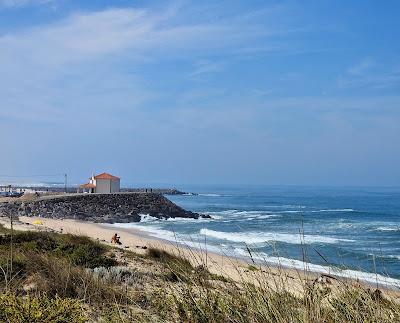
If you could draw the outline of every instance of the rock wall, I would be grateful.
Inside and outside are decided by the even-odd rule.
[[[38,216],[50,218],[71,218],[106,223],[111,223],[118,222],[122,223],[131,222],[139,222],[141,218],[139,214],[148,214],[154,217],[161,218],[198,218],[199,214],[187,211],[173,203],[162,195],[154,193],[118,193],[116,194],[74,194],[62,196],[48,196],[32,201],[11,202],[7,203],[0,203],[0,213],[4,216],[8,216],[12,213],[17,216]]]

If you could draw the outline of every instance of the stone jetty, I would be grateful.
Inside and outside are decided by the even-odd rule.
[[[16,201],[0,203],[0,215],[7,216],[11,214],[16,217],[19,216],[38,216],[46,218],[55,218],[60,219],[65,218],[90,221],[102,223],[116,223],[139,222],[141,219],[141,214],[144,214],[161,219],[176,218],[192,218],[196,219],[203,216],[193,212],[185,210],[169,200],[161,194],[155,193],[116,193],[114,194],[76,194],[44,196],[30,201]]]

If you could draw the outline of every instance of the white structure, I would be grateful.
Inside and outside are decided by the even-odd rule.
[[[120,191],[120,178],[107,173],[103,173],[95,176],[94,175],[89,179],[89,183],[81,185],[80,187],[84,192],[93,193],[115,193]]]

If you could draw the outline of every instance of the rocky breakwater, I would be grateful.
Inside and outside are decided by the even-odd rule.
[[[178,206],[160,194],[154,193],[118,193],[116,194],[75,194],[60,196],[49,196],[30,201],[0,203],[0,215],[6,216],[12,214],[15,216],[38,216],[48,218],[70,218],[74,219],[105,223],[114,223],[139,222],[141,219],[141,214],[147,214],[154,217],[162,219],[175,218],[199,218],[201,215],[184,209]]]

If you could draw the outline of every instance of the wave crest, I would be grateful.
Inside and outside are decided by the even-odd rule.
[[[295,244],[302,244],[302,237],[298,234],[282,233],[260,232],[227,232],[217,231],[209,229],[204,228],[199,231],[200,235],[205,235],[211,237],[221,240],[226,240],[238,243],[243,243],[254,244],[265,243],[273,241],[280,242]],[[342,241],[352,242],[355,240],[339,239],[325,236],[311,235],[304,235],[304,243],[322,243],[333,244],[338,243]]]
[[[271,263],[290,268],[293,268],[298,270],[302,270],[306,269],[310,271],[315,272],[326,274],[333,275],[340,277],[354,279],[359,279],[363,281],[376,284],[377,283],[385,286],[389,285],[393,286],[400,287],[400,280],[398,279],[388,277],[378,274],[359,271],[348,269],[341,269],[336,267],[332,267],[308,263],[298,260],[281,257],[268,256],[267,254],[263,253],[252,253],[252,258],[260,260],[267,263]],[[235,248],[233,252],[244,257],[249,257],[249,253],[245,250],[240,248]]]

